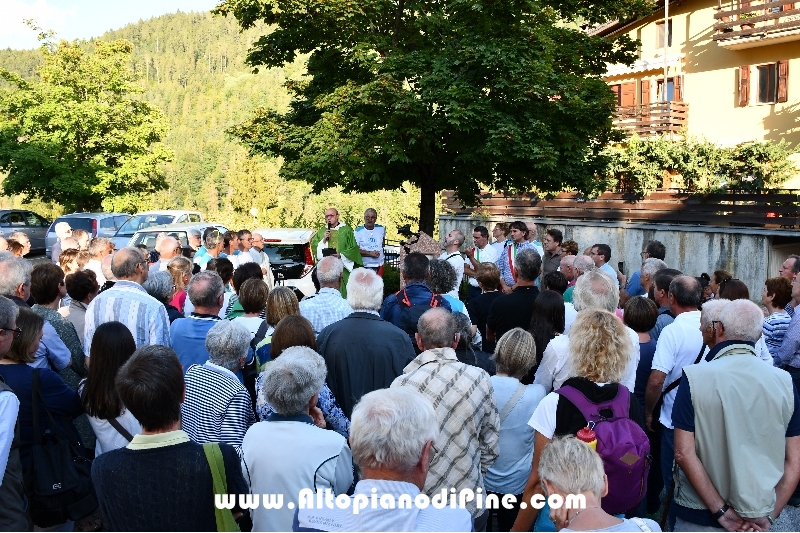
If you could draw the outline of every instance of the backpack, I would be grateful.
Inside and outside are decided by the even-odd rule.
[[[630,391],[620,383],[617,395],[613,400],[595,404],[576,388],[569,386],[563,386],[556,392],[568,400],[579,410],[595,433],[597,440],[596,450],[603,461],[605,474],[608,478],[608,495],[602,498],[601,506],[608,514],[621,514],[638,506],[645,493],[649,468],[652,461],[649,439],[643,429],[629,418]]]
[[[266,336],[269,326],[264,319],[250,343],[250,347],[253,353],[253,358],[251,362],[246,363],[242,371],[244,385],[248,392],[251,400],[251,406],[254,413],[257,413],[256,407],[257,393],[255,389],[256,381],[258,377],[260,365],[257,353],[257,346]]]
[[[444,301],[441,295],[432,294],[429,302],[422,304],[412,304],[404,288],[395,294],[400,312],[398,327],[407,333],[410,337],[413,345],[417,354],[421,353],[416,343],[415,336],[418,330],[417,326],[419,319],[427,310],[442,306]]]

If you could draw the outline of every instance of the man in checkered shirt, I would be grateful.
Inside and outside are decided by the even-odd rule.
[[[459,339],[451,312],[440,308],[434,308],[425,312],[419,320],[416,340],[423,352],[404,368],[404,374],[394,380],[391,387],[412,386],[432,401],[440,426],[440,433],[433,445],[434,455],[423,491],[431,497],[446,490],[449,497],[451,487],[455,488],[457,495],[463,488],[476,492],[480,488],[485,495],[484,478],[486,471],[495,461],[499,452],[499,417],[489,375],[482,369],[459,362],[454,351]],[[465,505],[474,518],[474,531],[485,531],[488,512],[478,508],[474,500]]]

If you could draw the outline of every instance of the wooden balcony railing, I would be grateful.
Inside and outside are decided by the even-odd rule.
[[[712,38],[724,46],[723,42],[758,35],[766,44],[770,44],[771,38],[800,28],[800,2],[792,2],[784,0],[766,0],[762,1],[730,0],[726,2],[720,1],[718,11],[714,16],[717,21],[713,26],[717,32]],[[795,38],[800,41],[800,32]]]
[[[616,115],[613,120],[615,126],[631,134],[635,133],[640,136],[661,135],[667,133],[678,133],[687,125],[688,117],[688,104],[683,102],[659,102],[632,106],[617,106]]]
[[[575,192],[561,193],[552,198],[540,198],[530,192],[516,195],[484,192],[480,195],[481,206],[478,211],[483,215],[503,217],[512,220],[516,218],[548,218],[596,221],[656,222],[674,224],[747,226],[758,227],[800,227],[800,191],[792,190],[743,193],[725,192],[713,194],[694,193],[675,189],[667,189],[654,192],[643,198],[637,195],[620,191],[603,193],[599,197],[587,200]],[[443,207],[450,213],[456,215],[472,215],[477,209],[469,207],[463,208],[452,191],[443,191]]]

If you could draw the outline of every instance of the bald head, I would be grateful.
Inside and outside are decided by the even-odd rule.
[[[342,260],[334,256],[328,256],[319,261],[317,268],[317,277],[321,287],[326,287],[338,289],[340,286],[344,266]]]
[[[418,332],[416,336],[419,347],[424,350],[436,348],[453,347],[456,341],[456,327],[455,322],[450,311],[440,308],[434,308],[425,312],[420,318],[418,322]]]
[[[101,270],[104,276],[107,280],[114,281],[116,280],[116,277],[113,273],[111,269],[112,260],[115,255],[106,255],[101,261]]]
[[[135,247],[124,247],[114,254],[111,261],[111,270],[116,279],[121,280],[133,281],[141,284],[147,279],[148,267],[140,250]]]
[[[156,249],[159,253],[162,260],[167,260],[171,259],[179,254],[180,243],[174,236],[165,236],[157,245]]]

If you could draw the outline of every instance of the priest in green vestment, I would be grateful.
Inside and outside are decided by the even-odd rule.
[[[311,240],[311,246],[316,262],[322,259],[324,249],[335,249],[338,257],[342,260],[344,266],[340,290],[342,297],[346,298],[346,287],[350,272],[355,268],[362,267],[363,263],[359,247],[355,239],[353,229],[344,223],[339,221],[339,214],[336,209],[330,208],[325,211],[326,226],[318,230]]]

